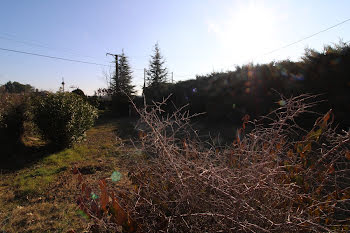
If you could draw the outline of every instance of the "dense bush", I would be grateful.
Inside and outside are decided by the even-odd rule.
[[[30,93],[34,92],[35,88],[32,86],[28,84],[22,84],[18,82],[12,82],[10,81],[3,85],[0,85],[0,93],[18,93],[16,94],[23,93]]]
[[[34,120],[44,137],[50,141],[50,142],[59,147],[64,147],[71,146],[73,142],[79,141],[84,137],[85,131],[93,125],[94,121],[97,117],[97,110],[80,96],[73,93],[57,93],[55,94],[50,94],[38,98],[34,108]]]
[[[303,93],[321,94],[326,101],[317,106],[319,113],[331,108],[336,117],[337,123],[340,123],[340,128],[345,128],[350,127],[350,109],[347,104],[350,100],[350,80],[349,76],[350,68],[349,64],[350,60],[350,48],[349,44],[340,43],[332,46],[326,46],[323,51],[319,52],[312,50],[307,50],[301,61],[295,62],[289,60],[274,62],[267,64],[249,64],[236,67],[235,71],[216,72],[206,75],[197,76],[195,80],[190,80],[182,81],[172,85],[165,85],[157,90],[151,90],[151,88],[146,88],[145,95],[150,100],[160,101],[164,97],[173,94],[169,100],[169,103],[173,102],[177,106],[181,106],[189,104],[189,109],[191,113],[195,113],[206,112],[211,120],[230,120],[237,121],[247,114],[253,117],[265,115],[278,105],[274,102],[278,101],[279,93],[287,97],[296,96]]]
[[[140,136],[144,151],[151,156],[144,158],[131,168],[130,177],[134,186],[134,191],[130,190],[128,196],[122,191],[118,192],[116,202],[112,191],[112,199],[108,197],[105,181],[100,181],[101,199],[93,199],[90,194],[92,190],[83,185],[84,198],[80,197],[80,206],[100,228],[123,226],[126,232],[308,232],[349,232],[350,223],[350,131],[344,131],[340,134],[336,133],[332,125],[333,116],[331,111],[318,118],[311,130],[305,131],[296,124],[294,120],[311,112],[316,103],[311,101],[309,96],[304,95],[284,100],[284,105],[264,118],[271,123],[265,127],[260,121],[249,122],[249,116],[243,119],[242,129],[237,132],[237,139],[232,145],[225,147],[216,147],[209,143],[201,142],[194,132],[190,131],[188,114],[179,112],[162,119],[158,114],[163,104],[155,104],[154,108],[149,108],[139,111],[144,129]],[[243,132],[248,124],[254,124],[254,130],[242,137]]]
[[[74,90],[73,89],[72,93],[76,94],[84,98],[87,98],[85,94],[81,89],[78,88]]]
[[[28,107],[29,97],[25,95],[19,94],[2,94],[0,97],[0,141],[2,146],[1,150],[3,151],[9,152],[16,146],[21,143],[21,138],[23,134],[24,130],[23,122],[27,119],[28,115]]]
[[[331,124],[333,119],[331,111],[318,119],[311,130],[305,131],[295,123],[295,119],[302,117],[316,106],[316,102],[310,102],[310,96],[302,96],[284,100],[284,105],[267,116],[264,121],[268,120],[270,124],[266,126],[259,121],[249,122],[255,126],[253,131],[241,137],[249,119],[245,116],[242,129],[238,131],[236,141],[228,147],[218,148],[200,141],[196,134],[187,131],[180,138],[178,131],[186,128],[189,122],[188,116],[179,112],[170,117],[161,119],[156,115],[161,106],[157,105],[152,110],[146,109],[140,112],[142,120],[148,127],[142,136],[142,144],[147,153],[155,155],[136,165],[132,172],[131,178],[136,186],[135,198],[129,204],[130,211],[134,214],[133,219],[147,232],[293,232],[348,231],[350,224],[350,150],[350,131],[337,134]]]

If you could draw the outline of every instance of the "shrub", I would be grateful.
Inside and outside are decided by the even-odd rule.
[[[80,96],[73,93],[57,93],[55,94],[48,94],[47,96],[39,97],[34,108],[34,120],[43,136],[56,146],[62,148],[71,146],[72,143],[80,141],[84,136],[86,130],[93,126],[94,121],[97,117],[97,109],[92,106]]]
[[[3,146],[1,149],[4,151],[9,152],[17,145],[21,143],[21,138],[24,132],[23,122],[27,119],[28,115],[28,96],[20,94],[4,94],[0,96],[0,141]]]
[[[350,131],[338,134],[332,126],[333,117],[331,111],[318,118],[311,130],[307,131],[296,125],[295,119],[303,117],[305,113],[312,113],[312,108],[316,105],[307,94],[289,99],[283,99],[284,103],[281,107],[259,120],[252,122],[245,115],[242,127],[237,133],[237,137],[231,146],[223,147],[216,147],[209,143],[201,142],[195,132],[191,132],[189,114],[179,111],[170,116],[160,117],[159,112],[164,103],[155,103],[154,109],[149,107],[139,111],[144,129],[140,136],[144,151],[149,155],[129,169],[134,188],[128,197],[121,191],[117,198],[138,227],[138,232],[348,232],[350,224]],[[105,216],[99,210],[102,206],[113,207],[107,196],[96,201],[89,197],[91,190],[84,187],[85,194],[81,208],[101,226],[116,226],[108,220],[115,215],[104,210]],[[254,124],[254,129],[242,137],[247,124]]]
[[[161,107],[158,103],[153,109],[148,108],[140,111],[141,118],[148,127],[144,132],[141,139],[145,151],[153,156],[139,163],[132,169],[131,176],[137,191],[128,207],[133,214],[133,218],[145,232],[292,232],[348,231],[350,224],[350,153],[350,131],[338,134],[332,126],[332,115],[331,111],[318,119],[311,131],[305,131],[295,123],[295,119],[302,117],[317,104],[309,100],[310,96],[303,95],[298,97],[283,100],[286,104],[261,120],[252,122],[254,130],[241,137],[249,119],[245,116],[242,128],[238,132],[236,141],[230,146],[223,148],[218,148],[200,141],[194,132],[188,131],[179,137],[178,130],[185,129],[189,122],[189,115],[177,113],[167,118],[160,118],[157,114]]]
[[[81,89],[78,88],[72,91],[72,93],[74,93],[84,98],[87,98],[85,94]]]

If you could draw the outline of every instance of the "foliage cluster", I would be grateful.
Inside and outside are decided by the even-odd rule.
[[[162,99],[170,94],[172,89],[170,90],[171,84],[167,82],[168,70],[165,66],[165,60],[161,54],[160,48],[157,42],[154,47],[154,53],[151,57],[149,63],[149,67],[146,73],[146,78],[143,89],[143,95],[147,97],[147,101],[150,101],[150,103],[153,101],[161,101]]]
[[[125,116],[130,114],[130,98],[135,99],[135,86],[131,85],[132,77],[132,73],[128,58],[124,52],[120,54],[116,65],[118,66],[118,75],[114,72],[105,73],[106,79],[108,84],[108,88],[101,88],[95,91],[95,98],[99,103],[99,107],[101,110],[110,109],[114,115]],[[167,69],[164,65],[165,61],[160,52],[160,48],[157,42],[154,47],[154,53],[149,62],[149,68],[145,74],[146,77],[143,90],[143,94],[147,95],[149,100],[156,101],[169,94],[169,85],[167,82],[167,77],[168,73]]]
[[[77,88],[78,89],[74,89],[74,90],[70,92],[76,94],[80,96],[85,99],[87,98],[85,94],[81,89]]]
[[[158,43],[156,43],[154,49],[154,55],[151,56],[151,59],[149,63],[149,68],[147,72],[147,86],[153,88],[160,88],[160,84],[166,83],[167,80],[166,80],[168,72],[166,67],[164,67],[165,62],[163,57],[160,52],[160,49]]]
[[[84,137],[85,131],[93,125],[94,121],[97,117],[97,110],[79,95],[72,93],[58,93],[54,94],[47,94],[46,96],[38,97],[34,107],[34,121],[45,138],[58,147],[67,147],[72,145],[72,143],[82,140]]]
[[[135,92],[134,88],[136,87],[131,84],[132,77],[132,73],[128,58],[123,50],[122,54],[119,55],[118,64],[116,64],[118,67],[118,74],[114,73],[110,79],[110,83],[108,89],[99,89],[98,91],[102,94],[111,96],[112,100],[111,106],[112,108],[112,112],[118,115],[124,116],[128,115],[129,109],[129,97],[133,96]]]
[[[193,80],[182,81],[175,84],[167,84],[160,90],[156,90],[159,97],[154,99],[154,92],[149,93],[145,92],[148,99],[153,99],[157,101],[172,94],[169,100],[177,106],[182,106],[188,104],[191,113],[195,113],[206,112],[211,120],[230,120],[236,123],[246,114],[256,117],[267,114],[277,106],[275,102],[279,100],[279,92],[287,97],[296,96],[304,93],[321,94],[326,101],[318,106],[318,111],[323,112],[330,108],[332,108],[337,120],[345,127],[350,127],[350,110],[346,104],[350,101],[350,81],[349,76],[350,48],[349,44],[341,42],[332,46],[325,46],[324,50],[320,52],[313,50],[307,50],[301,61],[295,62],[287,60],[265,64],[249,64],[236,67],[235,71],[218,72],[214,72],[210,74],[198,76]]]
[[[28,111],[29,107],[28,102],[29,100],[29,96],[22,94],[0,94],[0,141],[3,146],[1,151],[5,152],[10,151],[13,147],[18,146],[21,142],[21,138],[24,132],[24,127],[23,122],[30,116]]]
[[[121,91],[122,89],[122,94],[130,96],[134,94],[135,92],[134,88],[136,87],[131,84],[132,77],[132,73],[128,58],[124,52],[123,50],[121,55],[120,55],[118,67],[118,73],[119,71],[118,77],[118,81],[115,83],[118,83],[118,87]]]
[[[283,99],[285,104],[262,119],[250,123],[249,117],[244,117],[242,128],[238,131],[237,138],[232,145],[224,147],[216,147],[209,142],[202,142],[190,126],[190,115],[180,109],[168,117],[161,117],[159,113],[166,101],[154,104],[153,108],[147,107],[139,111],[144,129],[140,134],[141,145],[149,157],[131,167],[130,178],[136,188],[125,201],[124,207],[139,226],[138,230],[144,232],[322,232],[346,232],[350,228],[350,131],[344,131],[340,134],[336,133],[332,124],[333,116],[331,111],[318,118],[311,130],[306,131],[296,123],[296,119],[303,117],[305,113],[313,113],[312,109],[317,104],[310,96],[302,95],[294,98]],[[247,124],[253,124],[255,129],[243,136]],[[100,224],[108,224],[108,213]],[[261,124],[262,120],[270,122],[268,126]]]
[[[27,93],[34,92],[34,87],[28,84],[22,84],[18,82],[12,82],[10,81],[3,85],[0,85],[0,93]]]

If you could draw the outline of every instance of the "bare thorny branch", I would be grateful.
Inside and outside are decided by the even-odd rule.
[[[350,133],[337,134],[330,124],[331,111],[318,119],[312,131],[306,131],[296,124],[296,119],[306,113],[313,113],[311,108],[318,103],[312,101],[313,97],[309,95],[302,95],[285,100],[285,104],[259,121],[251,121],[255,128],[243,138],[226,148],[208,147],[190,127],[190,115],[182,107],[169,116],[161,109],[169,99],[137,110],[140,115],[142,132],[140,136],[141,144],[148,157],[133,168],[130,177],[137,188],[128,206],[135,220],[139,222],[143,232],[301,232],[340,231],[348,229],[350,222],[348,217],[350,213],[350,148],[349,144]],[[268,127],[265,121],[269,121]]]

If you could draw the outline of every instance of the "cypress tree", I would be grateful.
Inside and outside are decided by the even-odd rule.
[[[156,42],[154,49],[154,55],[151,56],[149,67],[147,74],[147,83],[149,87],[158,87],[162,84],[166,82],[166,78],[168,73],[166,67],[164,67],[165,61],[160,52],[159,46]]]
[[[128,59],[123,50],[121,55],[119,55],[118,64],[118,75],[114,75],[112,79],[111,85],[112,101],[112,108],[114,113],[120,116],[127,116],[129,109],[129,99],[135,92],[134,87],[131,83],[132,77],[132,72]]]
[[[132,73],[128,58],[125,54],[123,50],[121,56],[120,54],[119,62],[119,66],[118,83],[120,91],[124,92],[121,94],[124,95],[132,96],[135,92],[134,88],[136,87],[131,84],[132,77]]]

